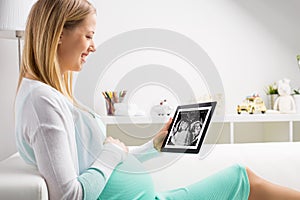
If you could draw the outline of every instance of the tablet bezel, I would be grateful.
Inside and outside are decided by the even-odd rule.
[[[169,128],[167,136],[166,136],[162,145],[161,151],[164,152],[186,153],[192,153],[197,154],[200,150],[203,143],[208,130],[209,126],[211,122],[211,119],[215,109],[216,105],[217,102],[213,101],[214,102],[208,102],[193,104],[183,105],[177,106],[177,108],[174,114],[172,123],[171,124]],[[194,122],[198,120],[199,122],[202,114],[202,120],[204,114],[204,121],[202,125],[201,132],[197,138],[197,144],[192,146],[193,142],[191,145],[177,145],[171,142],[173,136],[171,135],[173,131],[172,130],[177,123],[181,120],[181,115],[186,114],[188,115],[188,112],[192,112],[197,115],[197,111],[199,115],[199,119],[195,118],[191,119],[187,119],[191,121],[189,125],[189,126]],[[201,113],[201,111],[203,112],[207,111],[207,113]]]

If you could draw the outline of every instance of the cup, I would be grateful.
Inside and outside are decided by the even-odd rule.
[[[115,115],[115,104],[118,103],[122,103],[126,94],[126,91],[124,90],[120,91],[106,91],[102,92],[103,96],[104,96],[105,100],[107,115]]]
[[[137,114],[138,110],[138,108],[136,104],[119,103],[115,103],[114,106],[115,111],[114,114],[120,116],[133,116]]]

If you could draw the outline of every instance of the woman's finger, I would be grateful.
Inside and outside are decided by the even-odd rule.
[[[161,130],[162,131],[164,131],[168,130],[173,120],[173,118],[170,118],[168,121]]]

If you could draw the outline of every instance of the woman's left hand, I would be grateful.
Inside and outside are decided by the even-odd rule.
[[[168,132],[168,130],[173,119],[171,117],[169,120],[159,132],[154,136],[153,141],[154,148],[159,151],[161,150],[161,147],[164,140]]]

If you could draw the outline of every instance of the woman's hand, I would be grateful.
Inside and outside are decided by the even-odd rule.
[[[104,144],[108,143],[112,143],[113,144],[125,152],[128,153],[128,151],[129,151],[127,146],[122,142],[118,139],[115,139],[110,136],[109,137],[108,136],[104,142]]]
[[[153,141],[154,148],[159,151],[161,150],[161,147],[164,140],[168,132],[168,130],[173,119],[171,117],[169,120],[159,132],[154,136]]]

